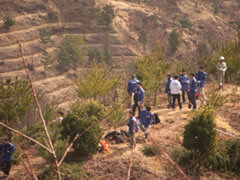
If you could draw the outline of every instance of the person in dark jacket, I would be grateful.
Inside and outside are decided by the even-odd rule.
[[[1,144],[0,145],[0,170],[1,170],[5,173],[3,174],[9,175],[9,174],[11,168],[12,156],[15,150],[14,145],[9,142],[7,138],[4,138],[3,141],[5,141]]]
[[[137,118],[140,121],[139,126],[141,129],[145,134],[145,141],[148,142],[148,129],[151,127],[153,119],[153,114],[151,112],[151,108],[150,106],[146,106],[146,109],[142,111],[141,112]]]
[[[131,98],[131,105],[135,104],[134,103],[134,93],[137,88],[137,84],[139,81],[138,79],[137,81],[135,74],[132,74],[131,80],[128,81],[127,91],[129,95]]]
[[[138,108],[138,115],[141,111],[141,108],[143,104],[144,100],[144,93],[145,93],[141,85],[142,85],[139,81],[137,84],[137,88],[134,93],[134,103],[132,111],[135,116],[136,108]]]
[[[136,146],[136,140],[134,135],[137,131],[138,133],[138,126],[137,121],[135,117],[133,112],[131,110],[129,113],[129,120],[128,124],[129,130],[129,134],[131,135],[132,139],[131,144],[135,146]]]
[[[195,78],[193,73],[191,73],[190,76],[190,86],[188,92],[189,100],[191,104],[189,104],[189,108],[191,108],[192,104],[193,106],[194,111],[197,107],[196,102],[196,97],[198,84],[196,79]]]
[[[179,78],[179,80],[182,86],[182,90],[181,88],[182,92],[182,99],[183,101],[181,102],[186,103],[185,93],[186,94],[187,94],[189,82],[189,80],[186,70],[185,71],[183,68],[182,73]]]
[[[170,89],[170,85],[172,80],[171,74],[168,74],[167,79],[167,85],[166,83],[165,93],[167,93],[168,97],[167,96],[168,100],[168,108],[169,110],[172,106],[172,98]]]
[[[199,68],[199,72],[196,73],[195,77],[198,83],[199,87],[198,91],[199,93],[200,105],[204,105],[205,103],[206,98],[205,95],[205,88],[207,76],[207,74],[208,73],[204,72],[204,70],[203,66],[200,66]]]

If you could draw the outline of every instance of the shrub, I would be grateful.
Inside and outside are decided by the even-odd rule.
[[[216,130],[215,116],[215,112],[213,108],[205,107],[194,114],[193,119],[183,128],[185,129],[184,134],[183,146],[187,149],[196,152],[197,154],[201,154],[210,150],[213,150],[217,143]]]
[[[112,22],[112,21],[115,16],[114,10],[111,6],[107,5],[106,5],[102,8],[104,9],[99,10],[97,17],[97,21],[99,25],[101,25],[109,27]]]
[[[90,63],[94,61],[94,60],[98,63],[99,63],[104,60],[103,53],[101,49],[100,48],[96,48],[97,47],[93,48],[89,48],[88,51],[88,59]]]
[[[161,155],[161,153],[159,149],[158,148],[158,147],[151,145],[146,145],[145,147],[144,145],[142,152],[143,152],[145,156],[157,156]]]
[[[71,68],[76,68],[81,64],[84,53],[83,48],[79,46],[84,45],[84,41],[83,41],[81,36],[75,35],[66,35],[64,39],[62,44],[59,49],[58,58],[58,63],[68,68],[73,67]]]
[[[213,86],[210,90],[207,95],[207,103],[206,101],[207,106],[209,106],[213,108],[218,108],[222,106],[227,103],[228,95],[224,95],[219,91],[214,90],[217,89]]]
[[[99,97],[103,97],[107,95],[113,90],[117,88],[120,82],[121,76],[117,75],[115,75],[111,68],[110,68],[104,63],[97,64],[96,62],[93,62],[90,68],[85,75],[77,80],[77,92],[79,97],[81,98],[92,99],[96,100]]]
[[[168,38],[170,45],[171,52],[174,53],[176,51],[177,51],[178,48],[180,44],[179,35],[178,31],[177,33],[176,30],[174,30],[169,34],[169,38]]]
[[[16,24],[16,22],[12,17],[8,15],[9,16],[6,16],[3,18],[4,26],[8,29],[12,26]]]
[[[94,124],[103,117],[104,113],[104,107],[100,105],[95,102],[91,102],[84,104],[80,103],[74,104],[71,110],[71,111],[64,119],[62,123],[63,127],[62,133],[61,133],[63,137],[70,137],[69,142],[72,141],[76,134],[79,134],[85,130],[85,129]],[[97,125],[91,128],[78,139],[73,146],[75,151],[73,152],[80,158],[82,158],[90,156],[96,152],[97,148],[98,145],[103,134],[99,124],[97,124]]]
[[[108,108],[107,113],[107,114],[111,112],[111,111],[117,107],[120,107],[112,113],[110,115],[107,119],[107,122],[111,124],[115,129],[119,126],[123,124],[125,121],[125,113],[123,105],[118,104],[120,103],[115,103],[114,105]]]
[[[183,16],[185,17],[181,17],[179,20],[179,21],[182,25],[183,28],[186,28],[191,29],[192,28],[192,24],[190,20],[189,20],[187,16]]]

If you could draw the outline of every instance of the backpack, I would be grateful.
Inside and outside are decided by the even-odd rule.
[[[160,123],[160,119],[157,113],[154,113],[153,116],[153,123],[151,124],[156,124]]]

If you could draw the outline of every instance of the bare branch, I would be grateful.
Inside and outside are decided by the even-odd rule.
[[[1,122],[0,121],[0,126],[1,126],[8,129],[9,130],[27,139],[35,143],[40,146],[46,150],[50,153],[53,154],[53,152],[47,147],[36,140],[24,134],[19,131],[8,126]]]

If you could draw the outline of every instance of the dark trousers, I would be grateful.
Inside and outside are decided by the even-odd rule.
[[[196,98],[195,94],[190,94],[188,95],[190,103],[193,105],[193,109],[196,109]]]
[[[11,167],[11,161],[9,162],[0,162],[0,170],[2,170],[5,174],[9,175],[9,174]]]
[[[186,100],[185,95],[187,94],[187,90],[182,90],[182,99],[183,103],[187,101]]]
[[[180,94],[172,94],[173,98],[172,108],[175,109],[175,104],[177,98],[178,104],[180,109],[182,109],[182,106],[180,98]]]
[[[137,103],[135,102],[132,109],[134,115],[135,115],[136,109],[137,107],[138,109],[138,115],[141,111],[141,106]]]
[[[169,92],[168,94],[168,107],[171,107],[172,103],[172,96]]]
[[[140,124],[140,126],[139,126],[141,130],[145,133],[145,139],[148,139],[148,129],[143,126],[145,125]]]

